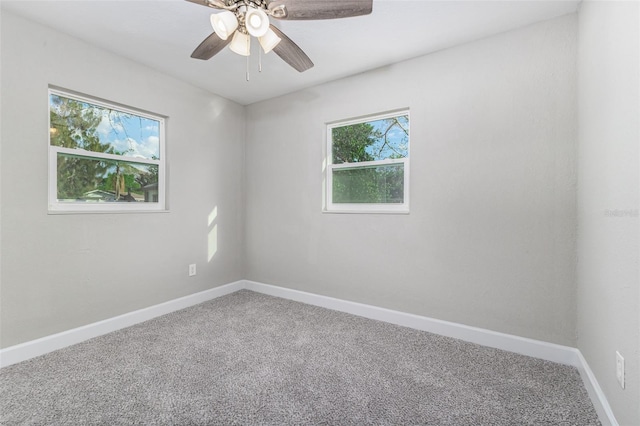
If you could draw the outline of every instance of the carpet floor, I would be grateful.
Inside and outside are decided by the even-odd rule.
[[[0,422],[4,425],[118,425],[141,424],[164,425],[282,425],[295,424],[334,425],[600,425],[595,411],[575,368],[313,306],[244,290],[5,368],[0,370]]]

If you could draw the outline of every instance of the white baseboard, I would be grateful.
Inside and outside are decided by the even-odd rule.
[[[252,281],[245,281],[244,288],[266,294],[377,320],[424,331],[486,346],[576,367],[580,373],[581,377],[603,426],[618,426],[616,419],[594,375],[580,351],[575,348],[464,325],[363,304]]]
[[[76,328],[52,335],[6,348],[0,350],[0,367],[4,367],[42,355],[68,346],[124,328],[182,309],[240,290],[245,286],[243,280],[232,283],[176,299],[156,305]]]
[[[578,349],[445,321],[305,292],[247,280],[241,280],[232,283],[101,321],[0,350],[0,367],[8,366],[41,355],[163,315],[201,303],[244,289],[364,317],[416,329],[533,357],[576,367],[579,372],[603,426],[619,426],[609,404],[586,360]]]
[[[619,425],[604,393],[600,387],[598,382],[594,374],[580,351],[576,349],[579,359],[579,365],[575,366],[578,370],[591,400],[603,426],[619,426]]]
[[[568,365],[577,365],[578,358],[574,348],[516,336],[431,318],[344,300],[304,292],[246,280],[244,288],[258,292],[364,317],[394,324],[491,347]]]

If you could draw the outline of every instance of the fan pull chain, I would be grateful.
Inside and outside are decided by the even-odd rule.
[[[249,53],[246,57],[246,81],[249,82],[250,80],[249,67],[250,47],[250,37],[247,37],[247,52]]]
[[[250,81],[249,66],[249,56],[247,56],[246,59],[246,81],[248,82]]]
[[[259,54],[259,65],[258,69],[261,74],[262,71],[262,55],[261,53],[262,49],[258,48]]]

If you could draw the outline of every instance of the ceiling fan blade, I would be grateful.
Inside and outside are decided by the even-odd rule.
[[[281,19],[292,20],[309,20],[332,19],[358,16],[370,14],[372,11],[372,0],[325,0],[321,1],[317,0],[274,0],[269,3],[268,8],[272,11],[285,5],[286,11],[286,16],[281,16],[278,12],[274,16]]]
[[[225,3],[223,1],[219,0],[185,0],[187,1],[204,6],[210,7],[218,9],[221,9],[225,7]]]
[[[205,39],[203,41],[194,51],[191,55],[192,58],[207,60],[209,59],[218,53],[226,46],[231,42],[231,38],[224,40],[222,39],[214,32]]]
[[[302,49],[276,27],[274,25],[270,25],[271,28],[281,40],[273,49],[276,54],[295,69],[300,72],[303,72],[313,67],[314,65],[310,59],[302,50]]]

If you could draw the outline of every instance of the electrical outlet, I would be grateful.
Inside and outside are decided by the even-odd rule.
[[[618,381],[623,389],[625,388],[625,384],[624,363],[624,359],[621,354],[617,351],[616,352],[616,376]]]
[[[196,264],[190,264],[189,267],[189,276],[195,276],[196,274]]]

